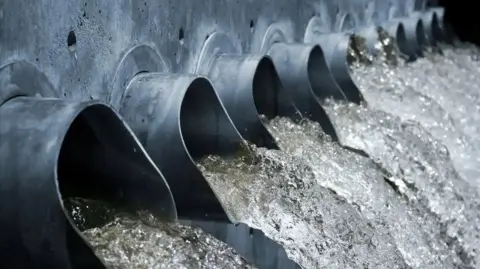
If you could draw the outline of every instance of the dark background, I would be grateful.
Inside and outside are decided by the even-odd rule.
[[[456,34],[462,41],[466,41],[474,43],[480,46],[480,1],[476,0],[438,0],[437,3],[445,8],[445,19],[453,28]]]

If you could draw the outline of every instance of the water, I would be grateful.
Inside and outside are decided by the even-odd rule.
[[[157,220],[147,212],[139,212],[135,216],[104,206],[97,202],[78,198],[70,198],[64,203],[70,215],[93,248],[97,256],[103,261],[107,268],[114,269],[168,269],[172,268],[187,269],[193,268],[212,269],[236,268],[241,269],[251,269],[255,268],[224,243],[199,229],[175,223],[165,223]]]
[[[432,231],[461,259],[461,263],[472,268],[478,263],[478,253],[480,245],[480,202],[477,189],[471,188],[471,184],[457,173],[453,165],[446,147],[433,137],[419,124],[415,122],[403,122],[398,118],[381,111],[376,111],[361,107],[350,105],[337,105],[330,107],[329,114],[338,127],[340,142],[350,147],[362,150],[371,157],[393,178],[399,194],[405,197],[411,205],[424,211],[437,221],[436,227],[432,227]],[[435,233],[435,229],[441,229],[440,233]]]
[[[437,54],[431,54],[427,57],[408,64],[402,63],[396,67],[382,63],[369,66],[364,65],[356,67],[354,71],[354,77],[370,107],[387,112],[398,117],[403,121],[409,120],[418,122],[446,146],[451,155],[457,171],[471,182],[473,186],[480,187],[480,138],[480,102],[478,89],[480,85],[480,77],[478,72],[480,65],[478,60],[479,50],[473,47],[463,45],[462,48],[454,49],[447,47],[443,49],[444,56]]]
[[[84,234],[91,243],[96,253],[107,264],[109,268],[122,269],[136,268],[143,269],[168,269],[173,268],[186,269],[197,268],[208,269],[239,268],[249,269],[254,267],[250,265],[230,248],[221,242],[200,230],[179,224],[155,222],[146,223],[137,219],[124,217],[118,217],[116,220],[101,228],[88,229]]]
[[[215,156],[209,157],[201,162],[201,168],[220,198],[227,206],[228,211],[239,221],[264,231],[265,234],[283,245],[291,258],[305,268],[405,268],[405,263],[391,240],[384,240],[390,237],[387,230],[370,221],[361,215],[357,208],[332,189],[318,184],[318,176],[312,166],[304,160],[281,151],[268,150],[251,146],[251,155],[227,161]],[[294,126],[291,122],[283,122]]]
[[[369,106],[337,103],[328,103],[326,109],[337,129],[341,145],[324,134],[318,125],[306,120],[298,125],[285,118],[277,118],[265,124],[277,140],[282,151],[270,150],[248,146],[243,154],[234,159],[227,160],[211,155],[200,162],[199,166],[229,212],[236,220],[262,230],[266,235],[283,245],[290,257],[305,268],[477,268],[480,263],[480,207],[479,150],[478,69],[478,50],[465,46],[459,49],[443,48],[444,57],[429,54],[427,58],[407,65],[402,61],[392,61],[397,67],[378,62],[368,66],[356,65],[354,74]],[[96,252],[112,268],[252,268],[246,262],[224,244],[197,229],[177,224],[167,224],[149,220],[118,216],[106,226],[85,231]],[[363,155],[345,148],[345,146],[363,151]]]

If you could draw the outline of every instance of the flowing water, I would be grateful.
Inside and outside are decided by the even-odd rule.
[[[480,53],[476,47],[463,45],[465,47],[454,49],[447,47],[443,50],[444,56],[437,54],[431,54],[427,57],[408,64],[403,63],[396,67],[382,63],[369,66],[363,65],[357,67],[353,73],[354,77],[370,107],[398,116],[403,121],[409,120],[418,122],[447,147],[451,155],[457,171],[470,181],[476,187],[480,187],[480,126],[480,93],[478,89],[480,85],[480,61],[478,60]]]
[[[263,231],[266,235],[284,246],[289,257],[305,268],[477,268],[480,264],[480,202],[479,141],[480,119],[478,89],[480,85],[478,51],[467,46],[458,49],[443,48],[444,56],[432,55],[407,65],[400,61],[395,67],[378,62],[366,67],[357,66],[354,75],[368,106],[329,102],[325,107],[336,128],[341,143],[333,141],[322,132],[318,124],[307,121],[297,125],[285,118],[277,118],[265,123],[282,150],[270,150],[249,145],[243,155],[228,160],[215,156],[207,156],[198,165],[229,212],[236,220]],[[252,268],[240,256],[222,243],[200,230],[177,224],[169,224],[118,216],[106,226],[86,230],[85,234],[99,256],[112,268]]]
[[[233,250],[225,244],[208,234],[198,229],[176,223],[165,223],[157,220],[147,212],[139,212],[135,215],[125,213],[94,201],[77,198],[71,198],[65,201],[65,205],[78,228],[83,231],[84,236],[91,245],[98,257],[100,257],[109,269],[168,269],[172,268],[187,269],[193,268],[212,269],[234,268],[243,269],[256,268],[249,264]],[[99,220],[97,216],[104,216]]]

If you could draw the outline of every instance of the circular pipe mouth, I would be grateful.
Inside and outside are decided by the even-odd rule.
[[[158,180],[161,175],[146,154],[132,154],[132,148],[139,153],[143,151],[134,137],[125,126],[122,121],[108,106],[97,104],[88,107],[81,111],[73,120],[67,131],[60,148],[57,164],[57,178],[60,194],[63,200],[67,201],[78,198],[94,201],[85,217],[72,216],[75,223],[80,230],[97,227],[113,220],[113,211],[107,210],[105,206],[94,208],[93,204],[108,204],[113,208],[134,213],[138,210],[147,209],[161,219],[176,219],[175,205],[167,184]],[[155,191],[147,189],[156,186]],[[74,204],[67,202],[66,204],[73,206]],[[146,184],[146,182],[155,184]]]
[[[277,73],[274,65],[272,61],[267,57],[262,57],[258,63],[254,73],[252,84],[252,92],[255,105],[258,115],[263,115],[270,119],[275,117],[279,115],[279,106],[280,92],[282,88],[282,85]]]
[[[196,78],[191,82],[186,91],[181,104],[180,113],[180,127],[184,143],[191,157],[196,160],[210,154],[223,155],[235,152],[241,139],[230,118],[226,113],[224,108],[219,100],[211,83],[206,78]]]

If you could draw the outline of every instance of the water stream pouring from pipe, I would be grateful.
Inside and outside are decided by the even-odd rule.
[[[232,247],[250,262],[257,265],[275,262],[287,268],[295,268],[296,264],[287,258],[281,246],[266,237],[260,232],[240,223],[226,211],[214,187],[203,176],[194,163],[205,156],[212,154],[230,158],[242,153],[245,142],[232,123],[209,80],[199,76],[168,73],[163,66],[160,72],[140,72],[129,81],[123,91],[115,92],[111,96],[122,96],[118,104],[120,113],[135,132],[153,160],[161,170],[170,186],[175,200],[179,217],[182,223],[201,228]],[[142,46],[128,52],[131,56],[126,55],[124,59],[136,58],[143,50],[152,51]],[[275,96],[261,97],[256,99],[262,105]],[[256,255],[250,250],[256,245],[265,250]],[[149,70],[156,65],[144,63],[143,70]],[[254,81],[263,78],[255,75],[253,84],[263,84]],[[267,107],[275,107],[275,104],[266,103]],[[122,64],[117,70],[123,70]],[[253,237],[250,230],[255,231]],[[272,76],[267,73],[267,79]]]
[[[68,215],[63,200],[68,204],[70,199],[80,198],[104,202],[121,211],[135,214],[140,211],[147,210],[160,219],[176,220],[176,212],[170,189],[133,134],[120,117],[109,107],[96,101],[86,102],[68,101],[45,96],[52,96],[48,83],[34,67],[24,62],[14,62],[1,68],[1,88],[15,89],[10,92],[10,98],[0,106],[0,169],[1,173],[0,196],[2,208],[0,215],[1,229],[10,233],[3,233],[0,247],[2,251],[2,264],[18,268],[105,268],[101,261],[96,257],[75,226],[77,220]],[[95,226],[103,224],[112,216],[101,215],[85,224]]]

